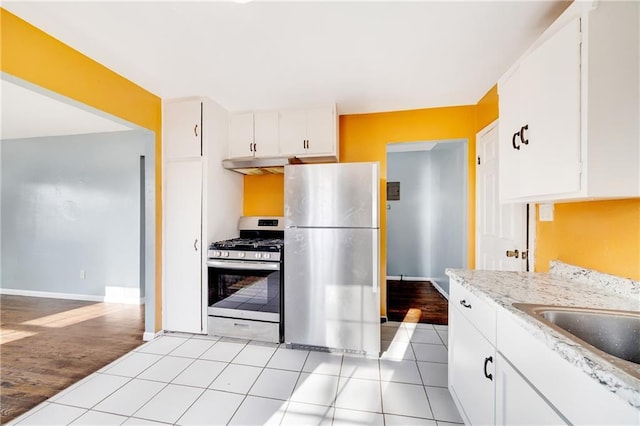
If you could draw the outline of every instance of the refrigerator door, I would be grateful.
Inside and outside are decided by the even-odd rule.
[[[372,229],[286,228],[285,233],[285,288],[284,292],[285,314],[285,341],[290,344],[305,345],[363,352],[368,356],[378,356],[380,349],[380,308],[379,279],[379,230]]]
[[[378,163],[337,163],[335,164],[291,165],[285,166],[285,227],[331,227],[354,228],[379,228],[379,170]]]

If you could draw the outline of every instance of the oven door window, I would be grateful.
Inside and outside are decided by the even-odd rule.
[[[280,271],[264,271],[215,268],[209,268],[208,307],[217,308],[270,313],[280,314]]]

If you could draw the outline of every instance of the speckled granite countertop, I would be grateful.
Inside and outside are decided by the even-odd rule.
[[[495,307],[504,309],[514,315],[517,322],[534,336],[539,339],[569,362],[577,366],[589,375],[635,407],[640,409],[640,379],[632,375],[591,352],[513,306],[513,303],[523,303],[544,304],[632,311],[640,311],[640,282],[608,275],[554,261],[548,273],[513,272],[448,269],[447,275],[461,284],[475,295]]]

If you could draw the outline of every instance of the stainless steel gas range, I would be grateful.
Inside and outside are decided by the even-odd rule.
[[[208,250],[208,333],[214,335],[245,338],[273,342],[282,342],[284,329],[283,312],[283,287],[284,275],[283,261],[284,217],[266,217],[246,216],[239,219],[239,238],[211,243]]]

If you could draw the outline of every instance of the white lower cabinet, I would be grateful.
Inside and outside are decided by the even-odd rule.
[[[522,319],[507,309],[490,303],[476,291],[451,278],[449,298],[449,331],[448,386],[453,399],[466,424],[479,425],[548,425],[571,424],[615,425],[640,424],[640,411],[605,385],[592,378],[580,367],[571,363],[521,324]]]
[[[493,307],[454,280],[450,280],[449,317],[449,389],[453,399],[466,424],[477,425],[545,425],[566,424],[556,410],[521,374],[499,351],[501,336],[496,333],[500,326],[500,316]]]
[[[449,352],[449,387],[453,397],[466,423],[482,425],[494,424],[494,370],[495,348],[462,314],[457,308],[450,308],[449,317],[449,325],[450,335],[455,337],[450,341]]]
[[[546,401],[505,358],[502,354],[497,353],[495,372],[496,389],[495,394],[495,423],[499,425],[562,425],[567,424],[563,419]]]

